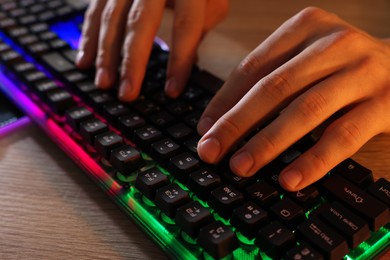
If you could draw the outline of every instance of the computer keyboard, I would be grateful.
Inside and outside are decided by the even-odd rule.
[[[82,1],[60,0],[0,0],[0,89],[42,128],[49,137],[55,142],[173,259],[210,259],[214,258],[237,259],[371,259],[390,249],[390,182],[384,178],[374,181],[371,171],[351,159],[345,160],[318,182],[298,192],[285,192],[278,183],[278,172],[316,142],[312,135],[307,135],[251,178],[241,178],[232,174],[225,160],[218,165],[207,165],[198,158],[196,150],[199,137],[196,131],[198,119],[222,81],[195,66],[184,94],[175,100],[167,97],[163,93],[168,52],[163,42],[156,40],[147,69],[141,95],[135,102],[129,104],[120,102],[116,94],[117,89],[101,90],[94,85],[94,70],[83,71],[76,68],[74,62],[85,6]]]

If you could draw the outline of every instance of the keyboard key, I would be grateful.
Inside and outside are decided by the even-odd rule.
[[[94,118],[89,120],[85,121],[80,124],[80,134],[84,139],[85,141],[91,145],[95,144],[94,143],[95,136],[101,133],[108,131],[108,126],[100,120],[96,118]]]
[[[96,136],[94,142],[94,146],[95,148],[102,157],[108,160],[110,158],[111,150],[120,146],[123,144],[123,138],[117,134],[111,131],[110,131],[103,133]]]
[[[185,139],[188,139],[194,132],[194,131],[183,123],[179,123],[175,125],[171,127],[170,127],[166,130],[168,135],[173,139],[180,142],[181,141]]]
[[[151,116],[150,119],[153,125],[157,126],[158,127],[164,127],[168,125],[171,125],[175,120],[175,119],[172,115],[165,111],[162,111],[158,113]]]
[[[188,193],[181,188],[176,184],[172,183],[159,189],[156,192],[155,200],[154,201],[156,205],[160,208],[162,212],[166,214],[168,217],[173,218],[175,217],[177,209],[181,206],[190,201]]]
[[[129,113],[130,111],[124,104],[117,102],[112,102],[114,103],[110,103],[104,106],[103,111],[103,117],[108,121],[112,123],[116,123],[116,122],[120,116],[124,115]]]
[[[298,237],[305,240],[308,243],[312,245],[321,253],[324,254],[326,259],[334,260],[343,258],[345,254],[349,252],[347,243],[345,239],[337,233],[331,228],[325,225],[324,223],[317,219],[313,218],[307,220],[303,223],[298,226],[296,232]]]
[[[279,200],[279,198],[278,191],[272,186],[266,182],[262,181],[255,183],[246,188],[246,193],[251,200],[257,204],[261,206],[266,206],[271,204]]]
[[[365,188],[372,183],[373,183],[373,180],[372,171],[364,167],[358,163],[351,159],[347,159],[335,167],[332,171],[333,171],[339,174],[356,185],[362,188]]]
[[[199,160],[187,153],[182,153],[170,159],[168,170],[176,179],[183,183],[186,183],[189,174],[199,168]]]
[[[194,172],[189,175],[189,179],[187,185],[189,189],[201,199],[204,200],[208,200],[209,197],[212,190],[213,190],[219,186],[221,182],[221,180],[220,176],[214,173],[210,170],[206,168],[204,168]]]
[[[75,103],[72,96],[67,90],[60,88],[47,92],[46,94],[49,106],[56,114],[63,115],[66,110],[76,105],[75,104]]]
[[[390,215],[388,206],[367,193],[348,181],[341,177],[336,175],[333,175],[324,181],[322,185],[327,195],[332,199],[336,199],[350,207],[354,211],[355,211],[364,218],[368,223],[371,230],[376,231],[381,227],[386,224],[390,221]]]
[[[258,233],[255,241],[256,245],[260,247],[267,255],[273,259],[277,259],[282,257],[284,253],[292,248],[295,244],[294,239],[294,235],[291,230],[288,229],[280,223],[275,221],[267,225],[260,229],[259,233]]]
[[[257,234],[261,226],[265,225],[268,217],[268,213],[256,204],[252,202],[247,202],[233,211],[233,215],[230,221],[231,224],[236,227],[239,231],[250,239],[254,238]]]
[[[390,207],[390,182],[383,178],[381,178],[375,182],[368,187],[368,192],[385,203]]]
[[[191,139],[185,141],[184,144],[184,145],[192,154],[197,155],[197,146],[200,139],[200,137],[198,136],[197,136],[190,138]]]
[[[199,244],[208,254],[217,259],[223,258],[233,252],[238,246],[238,242],[236,236],[231,229],[219,221],[216,221],[201,229],[199,234],[198,241]]]
[[[305,188],[299,191],[295,192],[286,192],[287,196],[291,198],[301,206],[306,211],[312,208],[317,205],[320,201],[320,195],[319,191],[316,187],[312,185]]]
[[[304,243],[295,247],[289,251],[287,253],[285,257],[283,258],[286,260],[322,260],[325,258],[321,254],[309,245],[305,243]]]
[[[150,153],[153,159],[154,159],[159,163],[164,166],[167,166],[169,159],[170,158],[177,154],[180,150],[180,146],[171,140],[171,139],[167,138],[152,144]]]
[[[61,87],[54,81],[49,79],[45,79],[37,82],[33,85],[33,91],[39,96],[43,98],[44,94],[49,91],[56,89],[58,89]]]
[[[42,80],[47,79],[46,75],[42,72],[37,70],[31,70],[33,71],[28,71],[24,73],[21,75],[24,80],[27,84],[36,82]]]
[[[305,220],[304,212],[302,207],[301,207],[290,199],[286,197],[283,198],[283,199],[277,202],[277,203],[270,207],[270,212],[283,224],[290,228],[293,228],[297,226],[297,225]]]
[[[114,98],[109,92],[101,90],[97,90],[87,95],[89,96],[88,97],[89,103],[93,108],[95,108],[99,114],[101,114],[104,106],[105,105],[115,100]]]
[[[133,172],[140,169],[141,168],[145,165],[145,163],[139,151],[135,148],[129,145],[125,145],[120,147],[119,147],[111,151],[110,162],[120,173],[124,175],[128,175]]]
[[[176,214],[175,221],[180,228],[185,232],[192,237],[198,236],[200,229],[213,221],[213,218],[209,210],[202,206],[199,202],[195,201],[191,201],[178,209]]]
[[[240,191],[228,184],[224,184],[219,187],[213,190],[209,199],[209,205],[216,210],[218,214],[225,218],[229,218],[232,214],[234,209],[241,205],[244,200],[244,198]]]
[[[334,228],[342,235],[347,238],[348,243],[350,248],[354,248],[358,246],[362,242],[370,237],[370,232],[367,223],[362,219],[337,202],[332,202],[334,203],[322,205],[319,211],[320,211],[319,218]]]
[[[79,131],[80,123],[82,122],[93,118],[93,113],[85,107],[77,107],[66,111],[66,120],[69,125],[76,131]]]
[[[134,131],[134,137],[133,139],[135,144],[146,151],[149,151],[151,144],[159,140],[163,137],[162,133],[158,129],[153,127],[154,126],[146,126],[141,128]]]
[[[139,173],[136,180],[135,185],[136,188],[141,191],[141,193],[149,199],[154,201],[155,197],[156,191],[160,188],[167,185],[169,182],[168,177],[164,174],[157,168],[153,168],[143,172]]]
[[[178,100],[173,102],[167,106],[168,111],[177,116],[181,116],[185,114],[187,114],[193,110],[193,107],[188,103],[182,100]]]
[[[150,100],[138,100],[133,103],[133,106],[136,111],[143,115],[150,115],[159,112],[161,108],[156,104]]]
[[[144,118],[135,113],[129,113],[131,114],[124,115],[118,118],[118,128],[125,136],[129,137],[133,137],[134,131],[135,130],[142,127],[146,125],[146,122]]]

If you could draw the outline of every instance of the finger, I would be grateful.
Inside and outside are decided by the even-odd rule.
[[[196,50],[202,36],[205,17],[206,0],[177,0],[175,3],[175,14],[173,26],[173,33],[172,46],[169,58],[167,72],[167,81],[165,87],[165,91],[168,96],[173,98],[178,96],[183,90],[196,58]]]
[[[118,71],[118,67],[120,56],[120,47],[122,44],[126,21],[126,17],[130,8],[132,1],[126,0],[109,0],[106,5],[102,14],[99,39],[98,52],[96,63],[96,71],[95,84],[101,88],[108,88],[114,84]]]
[[[80,41],[78,53],[76,59],[76,64],[79,68],[84,69],[88,68],[93,66],[94,62],[97,52],[99,33],[100,27],[101,15],[106,4],[107,0],[100,0],[98,1],[91,1],[91,2],[86,12],[83,25],[81,41]]]
[[[352,155],[371,138],[382,131],[382,125],[377,122],[376,117],[371,116],[382,113],[387,113],[379,102],[369,100],[357,106],[340,118],[334,122],[327,128],[318,142],[314,146],[304,153],[283,170],[280,175],[279,181],[283,188],[292,191],[297,191],[318,180],[333,168],[339,163]]]
[[[209,31],[214,27],[222,20],[225,18],[228,13],[229,7],[229,1],[227,0],[206,0],[205,23],[204,22],[203,34],[207,33]]]
[[[364,66],[354,66],[354,68],[345,69],[325,79],[298,97],[288,105],[278,117],[253,137],[233,155],[230,161],[230,167],[235,174],[245,177],[251,176],[289,147],[295,143],[305,135],[317,127],[334,114],[341,109],[354,103],[361,101],[364,97],[369,96],[375,91],[374,88],[367,88],[371,83],[375,85],[375,79],[367,79]],[[364,75],[364,77],[355,76],[351,77],[351,75]]]
[[[139,94],[141,86],[143,80],[148,59],[152,48],[153,42],[159,26],[164,11],[165,1],[144,0],[140,0],[134,2],[131,8],[127,19],[126,36],[125,42],[123,48],[123,55],[124,55],[121,66],[121,82],[119,90],[119,96],[122,101],[133,101]]]
[[[198,125],[198,130],[199,134],[204,135],[219,118],[236,104],[249,90],[257,81],[267,75],[299,53],[309,43],[315,40],[315,39],[330,27],[321,25],[333,22],[336,18],[317,8],[307,8],[288,20],[283,24],[252,52],[235,68],[224,85],[213,98],[202,115]]]
[[[351,33],[347,38],[344,32],[339,35],[335,34],[331,36],[336,39],[330,40],[322,39],[315,42],[293,58],[262,79],[253,87],[248,92],[233,108],[223,115],[201,139],[199,143],[198,150],[199,156],[208,163],[214,163],[220,160],[235,143],[252,129],[276,116],[279,112],[297,96],[304,92],[316,83],[322,80],[326,77],[336,72],[346,65],[350,57],[349,52],[353,53],[356,51],[354,46],[350,45],[352,47],[347,51],[341,47],[351,39],[349,37],[356,37]],[[214,140],[211,142],[206,142],[210,139]],[[344,54],[340,58],[340,52]]]

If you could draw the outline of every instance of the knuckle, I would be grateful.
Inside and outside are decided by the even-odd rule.
[[[133,6],[130,11],[128,16],[127,23],[127,27],[130,28],[134,27],[136,24],[144,22],[142,20],[144,16],[144,9],[140,6]]]
[[[236,123],[233,119],[226,116],[222,116],[224,117],[221,117],[218,124],[220,129],[223,129],[223,131],[226,135],[227,136],[236,137],[240,136],[241,132],[239,125],[237,124]]]
[[[101,19],[102,23],[106,24],[110,24],[114,18],[116,14],[116,10],[115,5],[111,4],[107,4],[109,5],[106,5],[103,11]]]
[[[259,58],[255,55],[249,55],[240,62],[238,66],[237,71],[238,73],[244,76],[248,76],[257,73],[261,67],[262,64]]]
[[[284,98],[289,96],[291,93],[291,87],[286,78],[286,77],[279,74],[273,74],[273,75],[265,77],[261,82],[259,86],[259,90],[269,97],[275,100],[280,100]],[[256,95],[259,96],[261,95]]]
[[[346,121],[342,123],[341,123],[335,131],[334,135],[336,136],[336,140],[338,140],[340,146],[350,150],[355,150],[355,148],[360,146],[362,138],[362,135],[360,130],[358,126],[354,123],[350,121]]]
[[[306,22],[317,21],[329,15],[329,13],[321,9],[322,8],[315,7],[309,6],[311,7],[307,7],[300,11],[297,15],[297,20],[300,22]]]
[[[305,120],[306,121],[310,122],[311,121],[317,121],[322,118],[327,106],[327,102],[323,95],[320,93],[313,91],[312,93],[303,97],[298,98],[297,101],[296,108],[298,112],[298,114],[302,116]]]
[[[317,154],[317,152],[312,150],[308,150],[305,154],[305,158],[307,162],[310,162],[311,168],[315,169],[319,172],[325,172],[329,170],[330,168],[330,163],[329,161],[324,154]]]
[[[187,14],[181,14],[179,15],[175,18],[173,26],[174,30],[191,30],[195,28],[198,28],[198,20],[194,15],[185,13]]]
[[[263,133],[259,133],[256,137],[256,142],[260,144],[261,144],[262,155],[271,156],[275,154],[278,150],[278,146],[277,143],[278,143],[275,137],[268,134]]]

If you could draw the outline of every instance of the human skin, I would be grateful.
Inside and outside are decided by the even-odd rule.
[[[95,84],[102,89],[111,88],[117,81],[118,67],[120,67],[120,77],[119,98],[123,101],[133,101],[138,97],[144,76],[147,63],[155,36],[161,21],[165,6],[174,9],[174,19],[172,31],[172,44],[169,57],[167,72],[167,79],[165,87],[165,91],[168,96],[173,98],[180,95],[186,83],[196,58],[196,50],[203,36],[213,27],[226,16],[228,9],[228,0],[116,0],[97,0],[91,2],[86,13],[79,50],[76,60],[76,65],[83,70],[95,66],[96,70]]]
[[[286,167],[280,174],[279,181],[282,187],[291,191],[299,190],[318,180],[339,163],[352,155],[365,143],[374,136],[381,133],[390,133],[390,118],[388,114],[390,110],[390,40],[377,39],[345,22],[335,15],[314,7],[308,7],[288,20],[246,57],[233,71],[224,85],[211,101],[202,116],[198,125],[198,132],[203,135],[198,145],[198,152],[201,159],[208,163],[217,163],[252,130],[259,126],[266,125],[230,157],[230,169],[239,176],[248,177],[253,175],[260,169],[301,138],[330,118],[331,122],[325,128],[320,138],[314,145]]]

